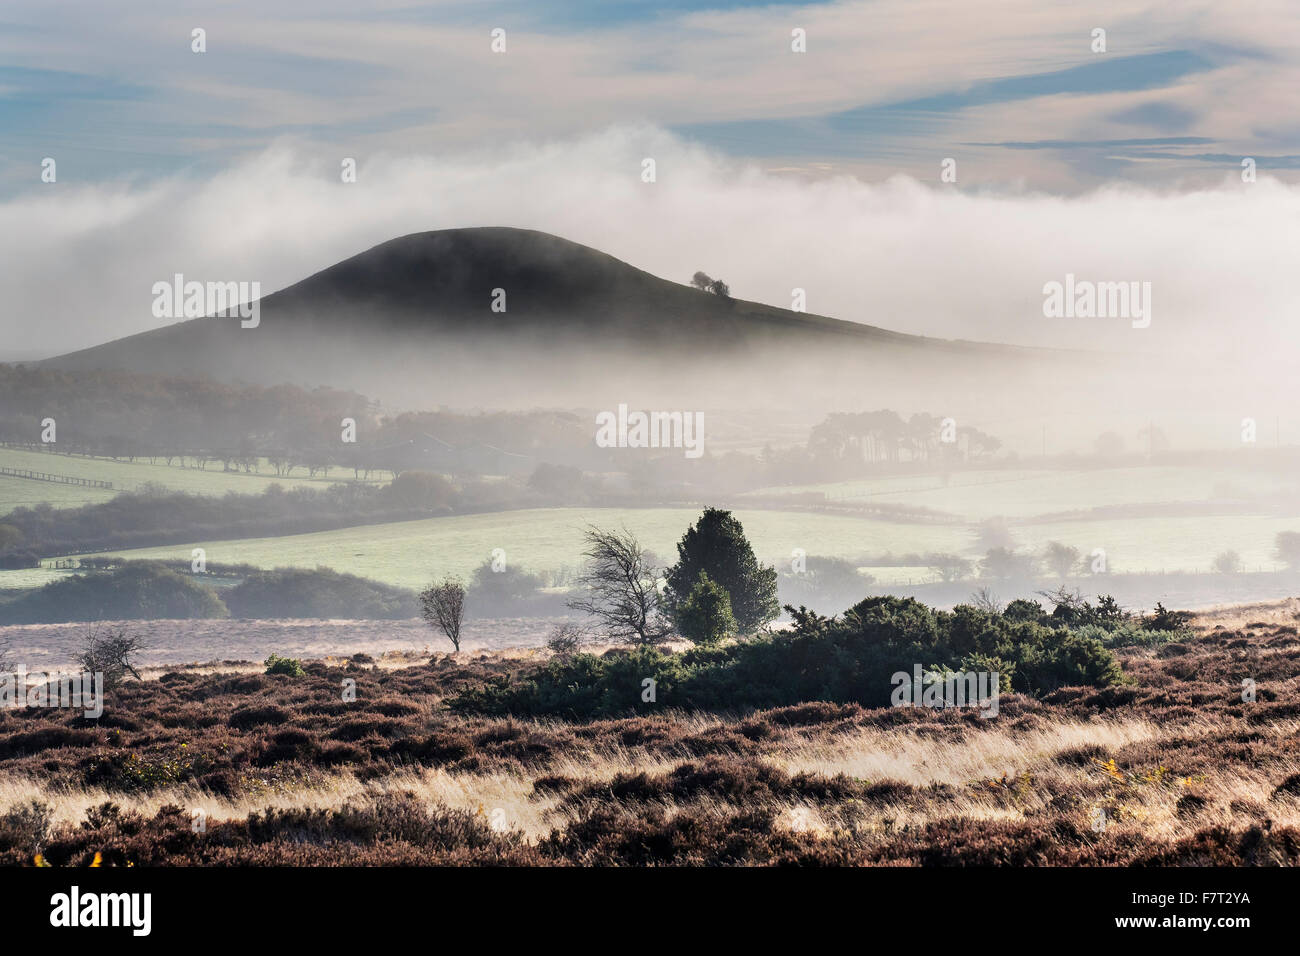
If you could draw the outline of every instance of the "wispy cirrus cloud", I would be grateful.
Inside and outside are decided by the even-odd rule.
[[[221,5],[153,0],[118,8],[84,0],[52,0],[10,12],[0,45],[0,191],[31,189],[40,157],[54,154],[79,182],[215,171],[289,133],[309,140],[324,153],[413,152],[440,147],[492,149],[517,140],[575,136],[625,122],[653,122],[730,154],[823,176],[827,167],[877,180],[899,172],[930,179],[942,158],[959,154],[967,183],[989,186],[1023,183],[1058,192],[1078,192],[1114,176],[1155,184],[1205,185],[1222,175],[1213,157],[1294,154],[1293,91],[1300,78],[1300,12],[1286,0],[1261,0],[1244,8],[1198,0],[1169,9],[1134,0],[1105,0],[1081,10],[1075,3],[1005,0],[996,14],[947,0],[847,0],[843,2],[761,4],[724,0],[613,4],[496,2],[380,2],[361,9],[339,0],[278,4],[236,0]],[[1099,157],[1115,140],[1155,138],[1173,133],[1204,139],[1211,150]],[[507,53],[490,52],[489,30],[507,30]],[[190,30],[207,30],[208,52],[190,52]],[[970,143],[1054,143],[1029,152]],[[806,30],[807,53],[790,52],[791,30]],[[1092,52],[1091,30],[1107,30],[1107,53]]]

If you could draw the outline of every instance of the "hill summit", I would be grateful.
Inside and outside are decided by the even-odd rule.
[[[111,368],[271,384],[286,382],[351,388],[398,401],[453,405],[605,404],[606,383],[648,395],[665,390],[674,396],[704,375],[714,384],[734,380],[727,394],[743,403],[774,374],[803,363],[816,378],[849,361],[852,373],[893,374],[901,363],[942,373],[938,366],[1019,357],[1033,350],[925,338],[719,295],[661,279],[595,249],[543,232],[503,226],[421,232],[387,241],[259,300],[260,317],[255,328],[242,327],[238,316],[215,316],[185,321],[49,360],[64,368]]]

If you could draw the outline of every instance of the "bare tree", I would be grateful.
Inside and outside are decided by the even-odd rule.
[[[439,628],[453,644],[455,653],[459,653],[466,589],[460,582],[452,578],[447,578],[440,583],[433,584],[419,595],[424,618],[431,626]]]
[[[587,635],[581,626],[571,621],[566,621],[556,626],[547,640],[546,645],[559,659],[567,659],[576,654],[587,641]]]
[[[586,599],[570,602],[568,607],[591,614],[613,639],[635,644],[653,644],[662,641],[672,630],[664,610],[659,585],[659,573],[648,564],[645,551],[632,532],[603,530],[592,526],[585,533],[587,547],[583,553],[590,563],[577,581],[590,593]]]
[[[1000,614],[1005,607],[988,588],[982,587],[971,594],[969,601],[971,605],[978,609],[994,615]]]
[[[1043,589],[1035,592],[1040,596],[1049,601],[1055,606],[1062,606],[1071,611],[1080,609],[1086,604],[1082,594],[1078,587],[1072,590],[1061,584],[1054,590]]]
[[[144,646],[138,638],[130,636],[123,629],[106,629],[102,631],[92,623],[87,628],[82,651],[74,658],[77,664],[85,673],[102,674],[103,686],[108,689],[115,687],[129,674],[137,680],[143,680],[133,658]]]

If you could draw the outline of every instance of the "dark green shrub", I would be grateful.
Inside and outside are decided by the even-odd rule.
[[[1137,647],[1153,647],[1177,641],[1187,636],[1180,631],[1152,630],[1131,621],[1109,628],[1096,624],[1090,624],[1074,629],[1074,633],[1086,637],[1095,638],[1108,648]]]
[[[1049,691],[1060,687],[1080,685],[1107,686],[1123,682],[1123,673],[1111,652],[1097,639],[1074,633],[1047,632],[1053,636],[1051,640],[1041,640],[1026,648],[1026,653],[1018,665],[1017,689],[1033,692]]]
[[[453,698],[449,705],[459,711],[526,716],[550,715],[581,719],[626,714],[655,705],[704,710],[766,709],[816,701],[878,707],[889,706],[896,672],[911,673],[918,663],[928,670],[997,671],[1002,688],[1033,694],[1072,684],[1103,686],[1119,683],[1124,677],[1111,651],[1098,640],[1031,621],[1015,621],[968,606],[940,613],[910,598],[878,597],[865,599],[838,618],[826,618],[802,608],[788,608],[794,619],[793,629],[726,646],[704,646],[676,655],[648,648],[600,657],[580,655],[567,662],[553,661],[514,681],[506,676]],[[658,704],[646,705],[639,696],[644,678],[656,680]]]
[[[732,613],[730,599],[727,591],[711,579],[706,572],[701,571],[695,586],[686,600],[677,610],[676,623],[681,634],[697,644],[704,645],[716,644],[736,631],[737,625]]]
[[[672,613],[686,600],[698,581],[700,572],[705,572],[728,592],[734,617],[741,632],[749,634],[777,617],[780,611],[777,595],[777,575],[774,568],[760,565],[744,533],[742,525],[729,511],[708,508],[683,536],[677,546],[679,560],[666,574],[666,601]]]
[[[264,663],[266,667],[265,674],[270,675],[284,675],[294,677],[302,677],[306,673],[300,660],[282,657],[272,652]]]
[[[1154,613],[1148,617],[1143,618],[1142,622],[1144,627],[1149,630],[1164,631],[1177,631],[1185,628],[1192,616],[1189,612],[1170,611],[1157,601]]]
[[[1048,616],[1039,602],[1025,599],[1018,599],[1010,602],[1002,612],[1004,617],[1013,621],[1024,621],[1041,622]]]
[[[669,700],[680,702],[679,687],[687,673],[683,658],[650,646],[639,646],[629,651],[610,651],[603,655],[579,654],[567,659],[549,661],[521,680],[511,681],[506,677],[498,678],[479,688],[467,689],[447,702],[452,710],[459,712],[527,716],[554,716],[580,720],[647,711],[667,705]],[[643,700],[646,679],[654,681],[656,701]]]
[[[1034,602],[1012,602],[1004,614],[1011,616],[1016,605],[1024,605],[1014,613],[1023,619],[1036,619],[1043,623],[1067,627],[1075,634],[1099,641],[1106,648],[1159,645],[1183,636],[1182,628],[1189,616],[1181,612],[1175,613],[1167,612],[1158,604],[1158,614],[1152,619],[1141,619],[1124,610],[1111,595],[1100,595],[1095,605],[1084,599],[1080,593],[1062,587],[1053,592],[1039,592],[1054,603],[1052,614],[1031,618],[1027,607],[1040,607]]]

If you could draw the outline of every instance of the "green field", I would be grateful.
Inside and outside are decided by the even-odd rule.
[[[958,523],[913,523],[789,510],[737,509],[760,558],[785,568],[797,547],[812,555],[863,559],[871,554],[950,552],[974,559],[975,524],[996,515],[1015,520],[1098,507],[1239,498],[1287,489],[1284,479],[1234,468],[1152,467],[1078,471],[1034,469],[989,469],[942,476],[905,476],[829,484],[764,489],[755,495],[819,491],[835,502],[921,506],[961,516]],[[500,547],[511,564],[539,571],[574,569],[581,563],[581,529],[587,524],[630,527],[665,563],[673,558],[675,542],[699,513],[697,509],[542,509],[447,517],[281,537],[192,543],[114,553],[133,558],[189,559],[192,547],[203,546],[212,563],[246,563],[267,567],[320,565],[408,587],[422,586],[435,576],[450,573],[464,576]],[[1232,515],[1035,521],[1011,527],[1017,548],[1038,552],[1049,541],[1062,541],[1087,554],[1104,549],[1113,572],[1206,571],[1216,555],[1231,548],[1240,554],[1248,570],[1274,570],[1274,536],[1281,530],[1300,530],[1300,518]],[[224,473],[219,464],[208,470],[0,449],[0,465],[114,481],[113,492],[21,479],[0,479],[0,511],[45,500],[63,507],[106,498],[149,481],[193,493],[259,492],[270,484],[322,486],[336,480],[351,480],[352,472],[337,468],[329,477],[276,479],[267,464],[260,475]],[[881,584],[919,583],[932,577],[926,567],[872,567],[863,565]],[[28,587],[57,577],[56,571],[0,572],[0,589]]]
[[[817,492],[825,493],[829,501],[931,508],[975,521],[997,516],[1020,518],[1099,507],[1153,503],[1209,501],[1217,497],[1256,494],[1295,488],[1295,482],[1286,483],[1268,475],[1255,475],[1244,469],[1193,467],[1144,467],[1094,470],[989,470],[953,473],[947,481],[939,475],[904,476],[832,483],[766,488],[751,493],[756,496]]]
[[[825,494],[831,503],[925,507],[973,522],[999,516],[1016,519],[1109,506],[1205,501],[1296,489],[1294,483],[1244,469],[1197,467],[1145,467],[1095,470],[993,469],[938,475],[895,476],[841,482],[765,488],[749,493],[755,497],[814,492]],[[0,476],[0,515],[16,507],[47,502],[57,508],[104,501],[123,490],[135,490],[149,481],[177,491],[219,496],[228,492],[259,493],[270,485],[322,487],[334,482],[354,480],[351,469],[333,468],[327,475],[311,479],[299,468],[292,477],[277,478],[270,465],[262,461],[259,474],[225,473],[219,463],[206,469],[94,458],[0,448],[0,467],[18,468],[113,482],[113,491]]]
[[[434,576],[449,573],[465,576],[498,548],[505,549],[507,563],[540,571],[580,565],[583,527],[590,522],[605,527],[627,526],[663,561],[675,556],[675,544],[687,527],[700,516],[696,509],[537,509],[489,514],[454,516],[281,537],[191,544],[111,553],[131,558],[189,559],[191,547],[204,546],[209,563],[249,563],[267,567],[320,565],[408,587],[424,586]],[[737,513],[763,559],[788,564],[792,549],[802,547],[809,554],[854,555],[891,548],[939,549],[956,543],[958,529],[898,524],[797,512],[743,511]]]
[[[302,469],[296,469],[292,477],[277,478],[269,463],[261,461],[259,474],[224,472],[220,463],[210,464],[206,470],[144,461],[129,462],[4,448],[0,448],[0,467],[31,470],[64,476],[113,482],[113,491],[30,479],[0,476],[0,515],[15,508],[47,502],[55,507],[71,507],[104,501],[123,491],[131,491],[151,482],[178,491],[217,496],[232,492],[256,495],[275,482],[287,488],[299,486],[324,487],[334,482],[355,480],[351,469],[333,468],[325,475],[309,480]]]
[[[119,491],[92,488],[0,475],[0,514],[5,514],[19,507],[34,507],[44,503],[56,508],[68,508],[110,500]],[[7,467],[28,467],[16,465],[7,465]],[[56,472],[63,475],[69,472]]]
[[[282,537],[208,542],[109,553],[129,558],[189,559],[192,547],[203,546],[212,563],[248,563],[264,567],[320,565],[406,587],[419,587],[441,574],[467,575],[497,548],[505,549],[508,564],[535,570],[574,568],[581,562],[581,530],[588,522],[604,527],[627,526],[664,562],[675,557],[675,542],[700,513],[694,509],[540,509],[488,514],[444,517]],[[1207,518],[1163,518],[1061,522],[1014,529],[1017,547],[1038,551],[1047,541],[1060,540],[1090,554],[1095,548],[1105,549],[1111,572],[1207,571],[1215,555],[1229,548],[1239,551],[1249,570],[1273,569],[1273,538],[1279,530],[1300,530],[1300,519],[1227,516]],[[873,553],[949,551],[972,557],[973,533],[967,526],[899,523],[833,515],[740,509],[736,512],[761,559],[788,568],[792,549],[801,548],[808,554],[854,558]],[[925,574],[925,568],[868,568],[883,583],[902,583]]]
[[[46,567],[0,571],[0,591],[26,589],[40,587],[75,573],[71,570],[57,570]]]

